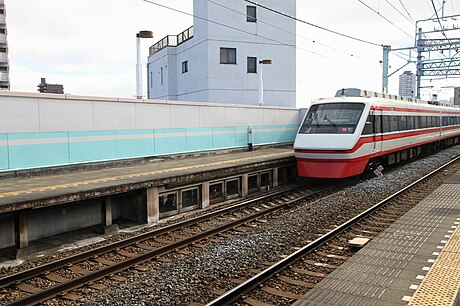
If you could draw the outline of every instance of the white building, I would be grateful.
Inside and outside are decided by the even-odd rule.
[[[416,76],[410,71],[405,71],[404,73],[399,76],[399,95],[405,97],[411,98],[415,98],[416,92]]]
[[[10,90],[9,73],[9,69],[8,50],[7,39],[6,14],[5,5],[4,0],[0,0],[0,90]]]
[[[237,104],[257,104],[259,100],[259,92],[262,60],[270,59],[272,64],[263,66],[263,102],[270,106],[296,106],[296,24],[294,20],[252,4],[243,0],[194,0],[194,26],[177,35],[168,36],[151,47],[148,63],[148,98],[153,99],[230,103]],[[296,0],[258,0],[258,3],[293,16],[296,16]]]

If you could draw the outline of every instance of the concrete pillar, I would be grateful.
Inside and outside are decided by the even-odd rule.
[[[248,194],[248,174],[243,174],[242,177],[242,197],[246,197]]]
[[[278,181],[278,168],[274,168],[272,172],[272,185],[275,189],[276,186],[277,188],[279,184]]]
[[[210,203],[209,190],[209,182],[206,182],[202,184],[202,190],[201,195],[202,193],[202,200],[201,198],[202,203],[201,207],[204,208],[205,208],[209,207]]]
[[[146,204],[147,210],[147,223],[151,223],[158,222],[160,213],[159,210],[159,191],[158,187],[151,187],[145,191]]]
[[[28,230],[28,223],[27,216],[26,212],[22,211],[21,211],[14,213],[15,238],[15,245],[16,249],[22,249],[28,247],[29,243]]]
[[[103,229],[103,233],[107,234],[110,233],[117,232],[119,229],[117,224],[113,224],[112,205],[112,197],[108,196],[103,199],[101,207],[101,217]]]

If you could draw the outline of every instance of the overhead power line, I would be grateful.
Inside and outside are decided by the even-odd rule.
[[[412,21],[403,13],[390,2],[388,1],[390,0],[384,0],[394,9],[404,18],[412,24],[416,24]]]
[[[170,10],[199,19],[205,21],[215,24],[237,31],[253,36],[277,43],[278,44],[304,51],[321,57],[336,61],[341,61],[325,55],[323,55],[313,51],[298,47],[294,44],[290,44],[280,41],[261,35],[257,34],[237,28],[223,23],[212,20],[199,16],[165,5],[156,2],[151,0],[141,0],[144,2],[160,7]]]
[[[279,30],[284,32],[298,37],[304,39],[328,49],[344,54],[351,57],[363,60],[368,62],[370,61],[361,57],[334,47],[328,45],[309,38],[303,36],[285,29],[277,26],[270,22],[266,22],[258,17],[257,18],[257,23],[261,23]],[[246,13],[236,10],[232,8],[211,0],[207,1],[221,7],[243,16],[247,16]]]
[[[413,39],[413,35],[411,35],[398,26],[390,20],[371,7],[367,4],[360,0],[358,0],[359,2],[365,6],[378,15],[392,25],[398,29],[403,33],[412,39]]]
[[[409,12],[406,8],[403,2],[401,1],[403,0],[399,0],[400,3],[409,17],[412,21],[414,23],[415,23],[414,19],[412,17]]]
[[[443,27],[440,20],[436,7],[433,0],[431,0],[432,5],[435,12],[436,17],[438,22],[439,23],[441,32],[446,39],[447,37],[443,29]]]
[[[326,28],[309,22],[287,14],[266,6],[250,0],[244,0],[247,2],[267,10],[272,12],[283,16],[297,21],[308,25],[328,32],[337,35],[350,39],[357,41],[375,46],[381,47],[383,45],[366,40],[362,39],[345,34]]]

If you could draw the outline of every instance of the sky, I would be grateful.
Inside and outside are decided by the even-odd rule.
[[[136,93],[136,33],[141,30],[152,30],[155,38],[142,40],[141,54],[143,61],[143,94],[146,95],[146,64],[149,47],[167,35],[176,35],[193,25],[192,17],[154,5],[142,0],[5,0],[7,19],[11,91],[36,92],[41,77],[45,77],[48,83],[63,84],[66,93],[78,95],[134,98]],[[382,92],[382,45],[389,45],[393,48],[413,47],[414,43],[415,25],[411,20],[429,19],[435,14],[431,0],[297,0],[297,17],[310,23],[377,44],[377,46],[342,37],[302,23],[297,23],[297,107],[305,107],[318,98],[332,97],[339,88],[353,87]],[[449,99],[453,94],[452,86],[460,86],[460,77],[437,80],[424,80],[422,98],[428,99],[431,94],[438,94],[441,99]],[[158,3],[193,14],[193,0],[151,0]],[[406,63],[408,52],[391,52],[390,57],[390,74]],[[398,94],[398,75],[407,70],[415,71],[415,64],[410,64],[390,77],[389,93]],[[460,14],[460,0],[445,0],[445,16]],[[460,30],[445,33],[452,37],[460,37]],[[424,22],[422,27],[432,29],[436,24]],[[434,5],[439,9],[443,0],[433,0]],[[460,24],[460,18],[451,22]]]

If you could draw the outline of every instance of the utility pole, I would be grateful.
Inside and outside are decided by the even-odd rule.
[[[421,98],[421,93],[422,83],[424,78],[437,79],[446,79],[453,76],[460,76],[460,34],[460,28],[457,21],[460,16],[460,14],[449,16],[444,16],[444,11],[441,19],[433,18],[417,21],[413,47],[401,48],[393,49],[389,46],[383,46],[383,58],[382,63],[383,67],[382,88],[384,93],[388,93],[388,79],[399,70],[411,63],[416,63],[416,94],[417,98]],[[401,67],[389,74],[389,53],[395,51],[408,51],[409,51],[408,61]],[[412,49],[417,52],[417,59],[414,61],[411,54]],[[426,27],[431,29],[430,30],[423,30],[422,23],[429,23]],[[435,27],[431,31],[433,22],[440,23],[439,27]],[[457,37],[452,37],[453,34],[457,34]],[[443,23],[439,22],[442,18]],[[442,2],[444,7],[445,1]]]
[[[384,45],[383,48],[383,61],[382,59],[383,73],[382,92],[384,93],[388,93],[388,82],[389,74],[388,76],[389,66],[389,54],[391,50],[391,46],[387,45]]]

